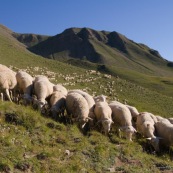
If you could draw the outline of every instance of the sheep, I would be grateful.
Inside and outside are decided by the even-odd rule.
[[[95,102],[101,102],[99,101],[106,102],[106,100],[107,96],[103,95],[99,95],[99,96],[94,97]]]
[[[136,121],[137,130],[139,133],[147,139],[150,140],[152,146],[154,147],[155,151],[159,151],[159,140],[160,138],[155,136],[155,126],[154,128],[155,122],[153,118],[153,114],[152,114],[148,112],[144,112],[140,113],[137,117],[137,123]]]
[[[109,135],[108,134],[110,130],[112,122],[113,123],[111,115],[112,113],[112,111],[107,102],[105,102],[99,101],[101,102],[96,102],[94,109],[94,113],[96,117],[97,121],[102,123],[103,129],[105,133],[105,135]]]
[[[7,96],[8,100],[12,102],[12,98],[10,97],[10,93],[9,91],[13,89],[15,89],[16,85],[17,85],[17,81],[15,76],[15,72],[13,72],[13,71],[9,69],[3,70],[1,68],[0,73],[0,88],[2,91],[2,92],[6,91],[5,92]],[[1,94],[2,99],[3,98],[3,94]]]
[[[59,84],[53,86],[53,91],[60,91],[64,93],[64,95],[67,95],[68,92],[67,89],[63,86]]]
[[[160,121],[162,121],[164,118],[158,115],[155,115],[155,116],[157,120],[157,122]]]
[[[164,121],[168,123],[172,123],[169,121],[169,119],[161,117],[162,116],[157,115],[155,116],[157,120],[158,121],[154,123],[157,123],[159,121]]]
[[[120,103],[121,102],[113,101],[109,103],[109,105],[112,110],[112,118],[115,124],[118,125],[119,129],[118,128],[119,132],[121,130],[125,132],[126,134],[126,139],[130,140],[131,141],[132,141],[132,137],[133,133],[137,132],[136,131],[134,127],[132,125],[132,118],[131,114],[129,110],[125,105]]]
[[[32,100],[33,86],[33,82],[34,80],[32,76],[27,73],[23,71],[18,71],[16,74],[17,84],[20,91],[22,92],[24,101],[24,105],[30,104]]]
[[[68,116],[72,115],[73,120],[78,121],[79,121],[80,125],[81,128],[83,129],[86,124],[89,120],[93,120],[89,117],[88,116],[89,112],[89,108],[88,104],[86,100],[81,94],[77,93],[68,93],[66,99],[66,108]]]
[[[58,91],[54,91],[51,96],[50,98],[50,102],[49,100],[51,108],[50,110],[53,118],[55,119],[58,118],[56,117],[60,115],[64,116],[65,105],[66,95],[62,92]]]
[[[36,104],[38,107],[40,111],[41,111],[41,110],[44,104],[45,105],[47,103],[46,100],[53,92],[53,88],[54,84],[50,82],[46,76],[36,76],[34,82],[34,93],[37,97],[37,99],[32,100],[34,101],[34,105]]]
[[[81,94],[86,100],[88,104],[89,108],[89,118],[90,116],[93,120],[95,117],[94,112],[94,108],[95,102],[92,96],[85,92],[81,90],[71,90],[67,93],[75,93],[73,92]]]
[[[157,134],[161,139],[159,143],[161,144],[159,145],[167,146],[168,146],[168,147],[173,145],[173,124],[169,123],[168,123],[165,121],[160,121],[156,123],[155,126]]]
[[[10,71],[12,70],[7,67],[7,66],[0,64],[0,72],[8,70],[9,71]]]
[[[137,117],[139,114],[138,110],[134,107],[129,105],[126,105],[126,106],[130,111],[133,119],[136,121]]]

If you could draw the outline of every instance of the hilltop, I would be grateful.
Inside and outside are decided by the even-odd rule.
[[[169,62],[160,55],[158,51],[154,50],[143,44],[137,43],[129,39],[123,35],[117,32],[98,31],[88,28],[69,28],[61,33],[54,36],[49,37],[39,36],[35,36],[35,38],[42,38],[33,46],[28,46],[28,49],[32,52],[42,56],[48,58],[56,60],[70,59],[70,58],[82,60],[86,60],[93,63],[99,64],[103,64],[109,67],[114,68],[123,68],[140,72],[147,74],[160,75],[164,75],[166,70],[169,71],[168,64]],[[19,33],[17,39],[28,45],[28,41],[23,40],[18,37],[24,37],[23,34],[19,36]],[[29,37],[26,34],[25,37]]]

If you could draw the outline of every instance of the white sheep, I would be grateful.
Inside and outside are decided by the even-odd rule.
[[[157,134],[161,139],[159,143],[160,143],[160,145],[168,146],[172,146],[173,144],[173,124],[169,123],[168,123],[165,121],[160,121],[156,123],[155,126],[157,133]]]
[[[149,140],[150,140],[151,144],[157,152],[158,150],[159,152],[159,140],[160,138],[155,136],[155,120],[154,122],[153,117],[154,115],[148,112],[144,112],[140,113],[137,117],[136,126],[137,126],[137,130],[141,135]]]
[[[81,94],[86,100],[88,104],[89,108],[89,115],[88,116],[93,119],[95,118],[94,112],[94,108],[95,102],[92,96],[86,92],[85,92],[81,90],[71,90],[67,93],[75,93],[73,92]]]
[[[159,115],[155,115],[155,116],[157,120],[158,121],[162,121],[164,118],[163,117]]]
[[[111,106],[112,112],[112,118],[115,124],[115,126],[119,126],[118,127],[119,132],[120,130],[124,132],[125,132],[126,136],[126,138],[130,140],[131,142],[132,140],[132,136],[136,131],[134,127],[132,125],[132,118],[131,114],[129,110],[125,105],[120,103],[121,102],[113,101],[109,103],[110,108]]]
[[[79,121],[80,125],[81,128],[85,128],[84,127],[89,120],[91,120],[90,116],[89,118],[88,116],[89,112],[89,108],[88,104],[86,100],[81,94],[77,93],[68,93],[67,97],[66,98],[66,108],[68,116],[72,115],[72,119],[76,121]]]
[[[63,95],[67,95],[68,92],[66,88],[63,86],[59,84],[57,84],[53,86],[53,91],[59,91],[63,93],[65,94]]]
[[[159,121],[164,121],[168,123],[172,123],[169,121],[169,119],[161,117],[162,116],[157,115],[155,116],[157,120],[158,121],[154,123],[157,123]]]
[[[99,96],[94,97],[95,102],[106,102],[106,100],[107,96],[103,95],[99,95]]]
[[[51,108],[50,110],[53,118],[58,118],[56,117],[62,115],[64,116],[65,105],[66,95],[62,92],[58,91],[54,91],[51,96],[50,98],[50,102],[49,100]]]
[[[43,106],[44,105],[48,102],[46,100],[53,92],[53,88],[54,84],[50,82],[46,76],[37,76],[36,78],[35,76],[34,85],[34,93],[37,97],[36,101],[35,99],[34,101],[34,105],[35,103],[38,107],[40,111],[41,111],[41,110]]]
[[[139,114],[138,110],[134,107],[129,105],[126,105],[126,106],[130,111],[133,119],[136,121],[137,117]]]
[[[12,70],[7,67],[7,66],[0,64],[0,72],[8,70],[10,71]]]
[[[3,93],[5,90],[5,92],[7,96],[8,100],[12,102],[12,98],[10,97],[10,93],[9,91],[13,89],[15,89],[16,85],[17,85],[17,81],[15,76],[15,72],[14,72],[11,70],[10,69],[4,70],[1,69],[0,72],[0,89]],[[1,95],[2,99],[4,97],[2,93]]]
[[[103,127],[103,131],[104,130],[106,136],[109,132],[111,127],[112,122],[113,123],[111,115],[112,113],[112,111],[107,102],[105,102],[99,101],[101,102],[96,102],[94,109],[94,113],[98,122],[102,122],[101,123]]]
[[[33,88],[33,84],[34,78],[26,72],[24,71],[18,71],[16,74],[17,84],[20,91],[23,95],[24,103],[26,105],[31,103],[32,99]]]

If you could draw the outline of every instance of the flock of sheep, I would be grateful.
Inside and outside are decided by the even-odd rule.
[[[44,114],[48,112],[54,118],[62,116],[71,119],[72,122],[77,122],[82,130],[88,123],[91,129],[96,126],[100,126],[102,130],[107,136],[111,130],[115,129],[120,136],[122,131],[125,135],[126,139],[132,141],[132,135],[138,132],[145,138],[149,140],[156,151],[160,150],[160,146],[169,146],[173,145],[173,118],[166,119],[160,116],[153,115],[152,113],[147,112],[143,112],[139,113],[135,107],[121,103],[117,101],[112,101],[108,102],[105,95],[101,95],[93,97],[88,93],[84,91],[78,89],[74,90],[68,90],[63,86],[59,84],[55,85],[44,75],[39,75],[33,78],[31,75],[24,71],[19,70],[18,72],[15,72],[9,68],[4,65],[0,65],[0,80],[1,100],[7,100],[17,102],[21,101],[25,105],[32,105],[40,110],[40,112]],[[65,114],[64,112],[68,112]]]

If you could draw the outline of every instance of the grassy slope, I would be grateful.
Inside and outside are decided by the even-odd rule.
[[[25,108],[22,106],[7,102],[0,103],[0,141],[1,145],[0,160],[0,171],[3,172],[10,170],[14,172],[22,172],[26,171],[37,172],[87,172],[105,172],[109,168],[115,166],[116,171],[133,172],[159,172],[159,167],[164,167],[166,170],[173,166],[171,161],[172,155],[172,151],[169,153],[166,151],[159,155],[143,153],[142,145],[143,141],[135,138],[133,144],[119,138],[112,133],[111,138],[106,137],[94,130],[84,136],[75,125],[64,125],[42,116],[36,111],[29,107]],[[68,88],[86,88],[90,94],[108,94],[110,101],[117,97],[122,103],[125,99],[129,104],[137,107],[139,111],[147,111],[167,117],[173,117],[173,98],[165,95],[160,94],[156,91],[152,91],[141,86],[127,81],[120,78],[114,78],[108,79],[104,77],[104,74],[96,75],[90,75],[83,69],[59,62],[45,59],[34,55],[25,50],[25,48],[8,35],[0,34],[0,59],[2,64],[11,65],[18,68],[39,67],[39,70],[31,72],[42,74],[45,66],[48,68],[47,71],[51,71],[56,73],[56,81],[52,82],[62,83]],[[68,76],[76,77],[66,82],[63,77]],[[70,155],[65,154],[65,150],[70,150]],[[8,119],[12,113],[13,119]],[[91,79],[91,81],[84,81],[87,79]],[[164,81],[169,81],[166,77]],[[161,78],[155,78],[156,81]],[[69,83],[75,84],[74,86]],[[140,81],[140,77],[137,79]]]

